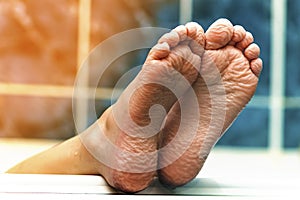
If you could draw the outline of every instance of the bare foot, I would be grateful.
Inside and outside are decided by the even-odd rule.
[[[98,164],[99,172],[107,181],[112,186],[126,192],[136,192],[145,188],[150,184],[156,174],[157,166],[157,138],[163,122],[167,113],[178,99],[186,92],[197,79],[201,62],[201,57],[204,51],[204,31],[198,24],[190,23],[185,26],[179,26],[169,33],[165,34],[152,49],[149,54],[141,71],[125,90],[116,103],[107,110],[98,121],[98,124],[101,128],[100,132],[91,130],[82,135],[82,140],[88,150],[99,162]],[[203,46],[195,45],[193,40],[197,40]],[[105,142],[97,143],[105,137],[109,140]]]
[[[233,26],[227,19],[221,19],[214,22],[205,33],[206,41],[205,52],[202,57],[202,63],[200,69],[201,74],[193,85],[193,89],[190,89],[185,96],[176,103],[169,113],[164,127],[161,133],[161,146],[164,147],[172,142],[173,145],[160,152],[159,157],[159,167],[161,168],[158,172],[159,178],[163,183],[171,187],[176,187],[185,184],[194,178],[198,174],[211,150],[214,145],[239,114],[252,97],[256,89],[259,75],[262,69],[262,61],[259,57],[260,49],[253,41],[251,33],[245,31],[243,27],[239,26]],[[194,110],[199,105],[200,117],[195,120],[192,115],[185,120],[180,119],[180,106],[184,106],[186,110]],[[198,129],[195,134],[183,130],[191,125],[189,120],[194,120],[194,122],[199,124]],[[197,95],[198,105],[191,105],[191,95],[194,91]],[[173,157],[179,151],[184,151],[178,159]],[[180,134],[181,141],[171,141]],[[167,166],[166,166],[173,158],[178,160]],[[178,128],[183,125],[183,129]]]
[[[129,85],[122,94],[116,103],[107,110],[98,120],[82,133],[62,143],[29,158],[16,165],[7,171],[7,173],[36,173],[59,174],[99,174],[103,176],[110,185],[125,192],[136,192],[145,188],[150,184],[156,174],[157,166],[157,152],[158,134],[164,121],[166,114],[177,100],[186,92],[197,79],[201,62],[201,57],[204,52],[204,46],[205,38],[203,29],[197,23],[189,23],[184,26],[179,26],[169,33],[162,36],[157,45],[153,47],[149,54],[141,71],[138,75]]]

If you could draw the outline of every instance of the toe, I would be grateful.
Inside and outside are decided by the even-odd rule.
[[[187,33],[188,35],[186,27],[183,25],[179,25],[181,26],[178,26],[174,29],[172,31],[177,33],[179,36],[179,40],[182,41],[186,40],[187,38]]]
[[[235,25],[234,27],[234,31],[232,39],[233,42],[237,43],[241,41],[245,38],[246,34],[246,30],[241,26],[239,25]]]
[[[165,34],[158,40],[158,44],[165,43],[167,43],[170,47],[174,47],[178,45],[180,41],[180,36],[177,32],[173,30],[173,31],[170,32]]]
[[[244,54],[248,60],[252,60],[258,58],[260,54],[260,49],[258,45],[254,43],[251,44],[245,49]]]
[[[246,34],[243,40],[239,42],[236,44],[236,48],[241,49],[239,50],[244,51],[252,42],[253,44],[254,39],[252,34],[250,32],[246,32]]]
[[[203,28],[198,23],[194,22],[190,22],[185,25],[187,32],[188,39],[192,40],[190,42],[190,46],[193,52],[198,55],[200,56],[203,54],[205,45],[205,34]]]
[[[205,35],[204,30],[198,23],[194,22],[190,22],[185,25],[187,30],[187,33],[188,37],[195,41],[200,45],[203,47],[205,46]]]
[[[263,67],[263,61],[259,58],[255,59],[250,62],[250,67],[253,73],[258,77],[259,77]]]
[[[225,19],[219,19],[211,25],[208,29],[205,34],[206,40],[206,44],[205,48],[208,50],[213,50],[221,48],[228,44],[231,40],[233,35],[234,29],[232,24],[229,20]]]
[[[162,59],[168,56],[170,52],[170,48],[168,44],[169,43],[163,42],[165,43],[159,43],[157,44],[150,50],[149,55],[147,59],[156,60]]]

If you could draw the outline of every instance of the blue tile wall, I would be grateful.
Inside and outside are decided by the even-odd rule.
[[[286,95],[289,96],[300,96],[300,64],[299,66],[300,60],[300,14],[299,16],[300,8],[300,1],[296,0],[288,0],[288,6],[287,4],[288,9],[287,14],[287,29],[286,33],[287,41],[286,63],[286,67],[287,71],[286,76]]]
[[[300,147],[300,129],[299,125],[300,119],[300,109],[286,109],[285,114],[285,119],[284,138],[285,136],[284,147],[287,148],[296,148]]]
[[[236,120],[219,141],[216,145],[227,145],[249,147],[267,147],[268,143],[268,109],[246,108],[239,116]]]

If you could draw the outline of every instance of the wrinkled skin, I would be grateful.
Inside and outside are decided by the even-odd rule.
[[[108,109],[100,121],[103,127],[109,127],[103,131],[117,147],[128,152],[140,153],[146,156],[140,156],[121,153],[118,151],[114,152],[115,157],[112,161],[113,168],[105,167],[101,174],[105,177],[109,184],[123,191],[134,192],[146,188],[151,182],[155,174],[155,171],[158,167],[158,176],[162,183],[172,187],[183,185],[193,179],[201,169],[212,147],[239,114],[254,94],[263,62],[258,58],[260,50],[256,44],[252,44],[253,40],[252,35],[239,26],[233,26],[227,19],[221,19],[212,24],[205,34],[202,27],[195,23],[189,23],[185,26],[178,27],[161,38],[158,43],[150,52],[142,70],[121,96],[115,105]],[[193,113],[192,110],[199,109],[200,113],[199,119],[195,119],[195,116],[185,116],[185,119],[180,119],[180,106],[183,106],[185,111]],[[183,86],[171,69],[177,69],[192,86]],[[181,140],[175,141],[174,148],[167,148],[158,152],[157,159],[156,148],[160,149],[170,142],[174,143],[173,139],[176,134],[180,135]],[[168,114],[164,125],[165,116],[162,112],[150,110],[157,104],[161,105]],[[163,128],[158,138],[156,132],[148,132],[142,129],[150,124],[154,130],[159,131],[163,123]],[[189,127],[198,122],[198,129],[192,140]],[[192,94],[196,94],[198,104],[192,104]],[[177,131],[179,125],[183,125],[183,132]],[[124,103],[129,96],[130,98],[129,104]],[[128,172],[134,168],[138,173]],[[184,140],[191,140],[187,146]],[[177,89],[176,96],[171,92]],[[184,149],[179,157],[178,152]],[[158,84],[150,83],[158,80]]]
[[[125,90],[116,103],[106,111],[99,121],[107,138],[116,146],[129,153],[123,153],[118,150],[112,150],[114,157],[111,161],[112,168],[104,167],[100,172],[108,182],[112,186],[126,192],[135,192],[146,188],[151,182],[156,174],[157,164],[157,155],[158,133],[165,117],[159,110],[148,112],[152,107],[158,104],[162,106],[164,111],[168,112],[177,99],[172,91],[176,90],[177,95],[180,97],[190,88],[197,78],[203,52],[204,38],[204,33],[202,28],[193,23],[189,23],[185,26],[180,26],[169,33],[165,34],[151,50],[145,62],[141,71]],[[186,85],[176,76],[183,76],[188,83]],[[195,40],[203,44],[196,46],[189,42]],[[129,104],[125,101],[129,97]],[[151,129],[142,129],[147,126]],[[140,156],[135,154],[141,154]],[[94,156],[99,157],[99,155]]]
[[[227,19],[220,19],[211,25],[209,29],[205,32],[206,40],[205,53],[203,54],[199,77],[193,85],[192,90],[196,93],[198,100],[198,105],[190,105],[189,94],[179,101],[184,105],[189,105],[189,110],[196,106],[200,107],[200,118],[196,121],[199,125],[197,132],[187,148],[181,140],[175,148],[164,151],[159,155],[159,164],[162,165],[170,159],[179,149],[186,148],[188,149],[173,163],[159,170],[159,178],[165,184],[171,187],[176,187],[185,184],[194,178],[198,173],[202,167],[212,147],[236,118],[240,112],[250,100],[254,93],[258,82],[258,78],[262,68],[262,60],[258,58],[260,51],[259,47],[253,43],[253,37],[240,26],[233,26]],[[174,139],[176,134],[183,135],[183,138],[190,139],[190,133],[186,132],[177,132],[180,121],[180,104],[177,102],[168,115],[166,124],[161,133],[162,137],[161,145],[164,146]],[[188,127],[190,122],[182,121],[182,125]],[[191,120],[196,120],[190,115]],[[221,80],[216,79],[219,75]],[[217,69],[215,73],[214,69]]]

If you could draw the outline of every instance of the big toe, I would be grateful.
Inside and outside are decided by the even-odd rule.
[[[231,40],[233,36],[234,30],[234,28],[232,24],[229,20],[222,18],[214,22],[208,29],[205,34],[206,40],[206,42],[205,49],[210,50],[215,50],[223,47],[228,44]]]
[[[190,22],[185,25],[187,32],[188,39],[192,40],[190,42],[190,44],[191,50],[196,54],[200,56],[204,53],[204,49],[206,41],[205,38],[205,34],[203,28],[198,23],[194,22]]]

